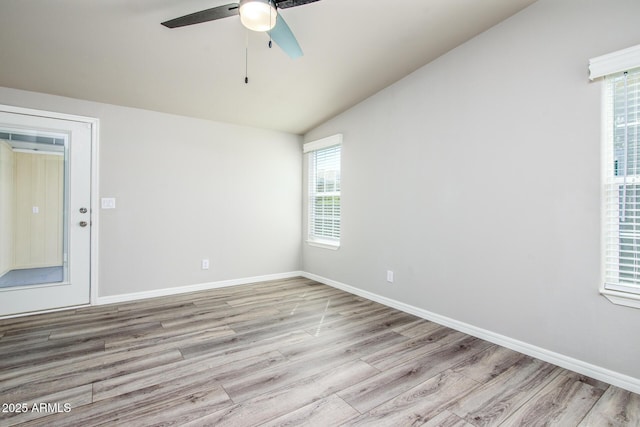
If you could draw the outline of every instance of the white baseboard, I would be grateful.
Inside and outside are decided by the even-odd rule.
[[[456,330],[547,362],[578,373],[613,385],[640,395],[640,379],[629,376],[539,347],[462,322],[413,306],[329,279],[311,273],[301,272],[302,276],[365,298]]]
[[[302,272],[301,271],[290,272],[228,280],[168,288],[159,289],[119,295],[100,297],[96,298],[96,304],[101,305],[134,301],[143,299],[181,294],[227,287],[266,281],[279,280],[303,276]]]

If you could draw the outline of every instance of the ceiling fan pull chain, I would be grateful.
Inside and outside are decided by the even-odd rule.
[[[248,84],[249,81],[248,76],[248,48],[246,48],[245,53],[245,80],[244,78],[245,84]]]
[[[269,37],[269,41],[268,46],[270,50],[272,47],[272,39],[271,30],[268,31]],[[271,13],[269,16],[270,23],[270,27],[272,30],[274,26],[273,25],[271,18]]]
[[[245,78],[244,80],[247,85],[249,81],[248,76],[248,49],[249,41],[248,43],[249,34],[248,30],[246,30],[246,34],[245,53]]]

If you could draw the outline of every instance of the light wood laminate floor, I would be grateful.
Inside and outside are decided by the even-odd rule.
[[[259,426],[405,426],[414,425],[437,426],[640,426],[640,396],[307,279],[297,278],[141,301],[0,320],[0,425],[42,426]]]

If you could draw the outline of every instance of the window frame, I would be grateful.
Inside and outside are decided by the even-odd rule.
[[[341,240],[341,221],[339,225],[339,238],[334,238],[327,236],[318,235],[314,233],[314,215],[315,213],[314,204],[317,197],[340,197],[339,206],[340,206],[338,215],[341,220],[341,190],[335,191],[319,193],[315,191],[317,171],[314,164],[315,154],[319,151],[335,147],[340,147],[340,170],[341,168],[342,142],[343,138],[342,134],[337,134],[332,136],[307,143],[303,145],[303,152],[307,158],[308,172],[307,177],[308,181],[307,192],[307,213],[306,217],[307,223],[307,237],[306,242],[308,245],[327,249],[336,250],[340,248]]]
[[[601,269],[600,294],[615,304],[636,308],[640,308],[640,290],[632,286],[625,286],[624,282],[611,283],[609,279],[607,261],[610,256],[608,252],[608,240],[613,236],[607,229],[613,225],[609,222],[607,197],[614,191],[607,188],[612,185],[634,185],[640,182],[640,175],[627,175],[625,179],[615,175],[615,169],[611,162],[615,161],[614,149],[614,134],[611,127],[613,119],[610,102],[613,98],[612,87],[606,80],[602,85],[602,104],[601,161],[601,190],[601,234]],[[589,61],[590,79],[594,80],[602,78],[616,78],[627,72],[638,72],[640,68],[640,45],[594,58]],[[617,234],[619,240],[621,235],[619,230]]]

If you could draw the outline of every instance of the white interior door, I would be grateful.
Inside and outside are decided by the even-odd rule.
[[[91,206],[92,124],[87,122],[4,111],[0,108],[0,316],[46,310],[88,304],[90,300],[91,278]]]

